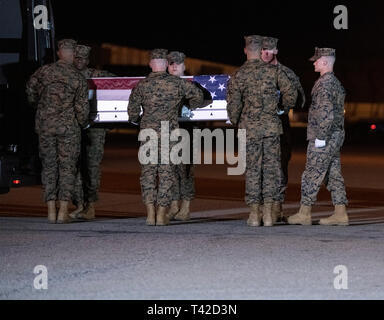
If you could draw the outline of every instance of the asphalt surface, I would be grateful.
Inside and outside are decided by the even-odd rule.
[[[381,147],[372,146],[346,147],[342,154],[342,165],[349,201],[348,209],[351,225],[347,227],[326,227],[316,224],[320,218],[332,214],[333,209],[328,192],[322,187],[317,204],[313,208],[313,226],[304,227],[279,224],[271,228],[251,228],[245,225],[249,210],[244,205],[244,176],[226,176],[226,165],[201,165],[196,167],[196,199],[192,202],[190,222],[174,222],[168,227],[149,227],[145,225],[145,209],[140,198],[139,173],[140,167],[137,161],[137,150],[131,146],[127,147],[121,141],[116,145],[107,143],[103,162],[100,200],[97,204],[97,221],[52,226],[46,222],[46,208],[42,201],[40,185],[15,189],[8,194],[0,196],[0,299],[63,299],[208,300],[309,299],[319,300],[326,299],[384,299],[384,156]],[[284,212],[288,216],[298,211],[300,196],[300,177],[305,165],[305,148],[294,149],[289,169],[290,176]],[[34,268],[40,265],[47,267],[48,289],[36,290]],[[341,265],[343,272],[338,275],[336,267]],[[342,284],[342,289],[335,288],[338,284]]]
[[[199,218],[199,213],[194,213],[194,220],[185,223],[175,222],[169,227],[146,227],[144,218],[100,219],[94,222],[78,223],[67,225],[48,225],[44,218],[24,218],[0,217],[1,266],[0,271],[0,299],[113,299],[174,300],[216,299],[222,300],[241,299],[384,299],[384,223],[359,224],[346,227],[327,227],[316,225],[306,227],[281,225],[270,228],[250,228],[245,225],[245,215],[221,214]],[[38,265],[44,265],[47,269],[48,289],[34,290],[34,268]],[[335,289],[334,283],[337,276],[335,266],[345,266],[347,271],[344,289]]]

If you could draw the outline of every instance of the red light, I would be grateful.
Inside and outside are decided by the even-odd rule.
[[[375,124],[372,124],[370,128],[372,129],[370,130],[376,130],[376,128],[377,128]]]
[[[17,185],[21,184],[21,180],[13,180],[13,184]]]

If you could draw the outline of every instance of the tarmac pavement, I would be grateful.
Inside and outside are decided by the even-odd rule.
[[[349,227],[301,226],[292,226],[280,224],[270,228],[265,227],[253,228],[246,226],[247,209],[241,206],[234,209],[194,212],[190,222],[175,222],[165,227],[146,227],[144,217],[135,217],[110,219],[100,218],[93,222],[84,222],[65,225],[49,225],[44,217],[0,217],[0,299],[78,299],[205,300],[312,299],[384,299],[384,223],[365,223],[358,219]],[[48,289],[35,289],[34,282],[37,275],[32,272],[37,265],[46,266]],[[314,221],[329,214],[329,210],[314,214]],[[335,268],[340,265],[343,272]]]
[[[96,206],[98,219],[93,222],[82,222],[65,225],[51,225],[47,223],[45,206],[42,200],[41,185],[12,189],[9,194],[0,196],[0,299],[65,299],[200,300],[319,299],[384,299],[384,183],[384,157],[378,150],[370,148],[348,149],[342,154],[343,170],[350,202],[348,208],[351,224],[347,227],[326,227],[315,224],[320,218],[331,214],[333,209],[328,192],[323,187],[313,211],[313,226],[292,226],[279,224],[271,228],[251,228],[246,225],[248,210],[244,203],[244,176],[226,176],[226,165],[201,165],[196,167],[196,179],[197,199],[191,203],[192,220],[188,222],[174,222],[168,227],[149,227],[145,225],[145,208],[141,200],[138,180],[140,168],[137,161],[137,149],[119,147],[107,148],[103,162],[103,171],[100,198]],[[305,163],[305,149],[294,152],[290,165],[290,174],[284,213],[289,216],[298,210],[300,197],[300,179]],[[33,273],[36,266],[46,266],[48,289],[36,289],[43,283],[35,282],[45,275]]]

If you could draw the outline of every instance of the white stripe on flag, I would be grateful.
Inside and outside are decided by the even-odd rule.
[[[128,102],[129,101],[123,100],[118,100],[112,101],[101,100],[97,101],[97,111],[100,112],[114,112],[118,111],[127,112]]]
[[[128,101],[132,90],[130,89],[128,90],[97,90],[96,92],[96,96],[97,100],[110,100],[108,101],[115,100],[121,100]]]
[[[215,110],[226,109],[227,103],[227,101],[225,100],[214,100],[213,103],[203,108],[199,108],[195,110]]]

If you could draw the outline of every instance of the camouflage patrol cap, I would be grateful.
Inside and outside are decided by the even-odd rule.
[[[91,47],[83,45],[77,45],[75,49],[75,57],[88,59],[90,54],[91,48]]]
[[[58,42],[58,49],[70,49],[75,50],[77,43],[78,42],[72,39],[63,39],[59,41]]]
[[[263,38],[262,47],[263,49],[270,50],[277,49],[277,44],[279,39],[271,37],[265,37]]]
[[[184,53],[176,51],[172,51],[167,55],[168,63],[170,64],[177,63],[175,64],[180,64],[184,63],[185,57],[186,57]]]
[[[150,55],[150,59],[167,59],[168,50],[166,49],[155,49],[151,51]]]
[[[321,48],[315,47],[315,52],[314,56],[309,59],[309,61],[315,61],[319,59],[320,57],[325,56],[336,56],[336,50],[332,48]]]
[[[247,48],[249,46],[261,46],[263,41],[263,37],[258,35],[249,35],[244,37]]]

